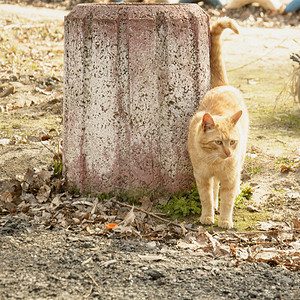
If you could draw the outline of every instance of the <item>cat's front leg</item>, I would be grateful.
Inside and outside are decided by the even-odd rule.
[[[202,224],[209,225],[214,223],[214,209],[213,196],[212,183],[212,179],[205,179],[201,178],[201,180],[196,180],[197,185],[200,198],[201,202],[202,210],[200,221]]]
[[[233,227],[232,214],[233,216],[233,209],[237,192],[239,188],[239,179],[229,182],[221,182],[220,191],[221,200],[220,205],[220,218],[218,224],[219,227],[229,229]]]
[[[218,211],[219,197],[219,185],[220,181],[215,177],[213,179],[213,194],[214,204],[214,208],[215,212]]]

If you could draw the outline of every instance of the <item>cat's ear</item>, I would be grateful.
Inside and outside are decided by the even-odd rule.
[[[235,126],[236,124],[242,115],[243,111],[242,113],[242,110],[239,111],[233,115],[231,117],[231,121],[232,121]]]
[[[202,129],[203,127],[204,131],[211,130],[215,125],[214,121],[211,115],[207,113],[205,113],[202,119]]]

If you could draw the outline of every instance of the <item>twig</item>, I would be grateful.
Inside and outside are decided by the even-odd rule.
[[[131,209],[133,208],[135,210],[140,211],[144,213],[157,219],[172,225],[182,228],[183,227],[179,224],[175,222],[173,222],[167,219],[160,217],[159,216],[155,214],[125,203],[120,202],[114,199],[109,199],[112,201],[122,206],[127,207]],[[238,237],[238,234],[243,234],[250,235],[262,233],[269,234],[275,234],[279,232],[292,232],[290,233],[296,232],[300,232],[300,228],[292,228],[294,229],[286,230],[279,230],[281,229],[262,231],[255,231],[243,232],[233,233],[234,236]],[[196,232],[198,232],[198,229],[190,228],[186,228],[185,226],[185,229]],[[232,234],[232,232],[231,232],[225,232],[223,233]],[[240,237],[238,238],[242,239],[244,238]]]
[[[183,227],[179,224],[175,222],[170,221],[170,220],[160,217],[157,215],[153,213],[147,211],[143,209],[135,207],[125,203],[120,202],[114,199],[110,199],[114,202],[122,206],[130,208],[135,210],[140,211],[150,216],[167,223],[181,228]],[[197,232],[199,230],[192,228],[184,228],[188,230]]]
[[[239,235],[249,235],[264,234],[268,234],[285,233],[289,233],[300,232],[300,228],[294,228],[290,229],[276,229],[268,230],[254,231],[236,232],[238,233],[232,232],[225,232],[226,234],[241,238]]]
[[[91,274],[86,271],[85,272],[90,278],[97,287],[100,286],[98,284],[91,275]]]
[[[270,242],[256,241],[246,241],[240,240],[242,241],[232,241],[229,243],[233,243],[246,246],[255,246],[259,245],[266,246],[277,246],[275,245],[287,246],[282,244],[284,243],[279,241],[274,242]]]
[[[46,143],[45,145],[42,141],[39,142],[47,149],[55,155],[56,155],[55,151],[47,146],[46,147]]]
[[[261,56],[260,57],[253,60],[245,64],[235,68],[228,70],[226,71],[228,72],[237,71],[235,70],[241,69],[260,60],[264,57],[270,54],[273,50],[279,46],[288,39],[286,38],[285,37],[282,41],[273,47],[272,48],[272,49]]]
[[[91,285],[89,292],[86,296],[83,297],[86,299],[88,299],[92,293],[93,289],[93,285]]]
[[[292,40],[299,45],[299,42],[295,39]]]
[[[284,85],[284,86],[280,92],[277,96],[275,100],[275,104],[273,109],[273,113],[274,112],[279,101],[280,100],[284,99],[285,100],[290,96],[292,96],[294,100],[295,103],[300,102],[300,92],[298,89],[299,80],[300,76],[300,66],[296,67],[295,67],[292,73],[288,78],[288,79]]]
[[[39,24],[27,25],[11,24],[9,25],[7,25],[2,28],[5,30],[19,28],[26,29],[40,27],[45,27],[45,24]]]

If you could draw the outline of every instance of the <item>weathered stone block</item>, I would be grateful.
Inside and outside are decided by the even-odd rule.
[[[192,170],[186,147],[189,119],[197,108],[199,101],[208,89],[210,76],[209,65],[209,18],[197,4],[164,5],[134,4],[85,4],[76,6],[65,19],[64,106],[64,173],[69,184],[87,193],[119,192],[137,190],[154,194],[175,192],[188,187],[193,180]]]

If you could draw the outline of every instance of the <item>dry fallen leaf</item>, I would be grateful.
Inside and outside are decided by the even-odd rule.
[[[248,253],[247,249],[243,248],[240,248],[236,250],[235,254],[236,258],[244,260],[247,260],[249,257],[249,251]]]
[[[292,241],[294,238],[294,234],[290,232],[279,232],[277,237],[279,241],[283,242],[284,241]]]
[[[62,203],[61,199],[60,201],[60,196],[56,196],[56,198],[55,196],[51,202],[51,208],[53,209],[57,209]]]
[[[297,219],[293,219],[292,221],[294,225],[294,228],[299,229],[300,229],[300,223]]]
[[[7,190],[3,192],[0,195],[0,200],[5,202],[7,203],[11,202],[9,203],[13,203],[13,197],[11,193]]]
[[[91,211],[91,215],[95,214],[98,208],[98,206],[97,208],[99,200],[96,196],[93,206],[93,207]]]
[[[51,191],[51,187],[47,186],[49,185],[46,185],[46,184],[42,186],[39,190],[36,197],[39,203],[43,203],[47,201],[48,201]]]
[[[45,135],[41,137],[41,141],[45,141],[50,139],[53,137],[49,135]]]
[[[119,224],[122,225],[125,227],[129,225],[132,225],[135,219],[134,207],[132,207],[132,208],[125,217],[123,221]]]
[[[285,173],[290,171],[291,169],[291,167],[290,166],[282,165],[281,165],[280,169],[281,173]]]
[[[206,232],[204,233],[210,242],[213,248],[213,252],[216,252],[217,250],[217,248],[220,244],[210,233]]]
[[[144,198],[143,196],[140,200],[139,198],[139,202],[143,205],[141,205],[141,209],[145,210],[146,211],[151,211],[153,203],[152,202],[149,197],[144,196]]]
[[[2,206],[6,209],[11,213],[14,213],[16,211],[16,207],[17,207],[15,203],[13,203],[13,199],[12,194],[8,191],[6,190],[0,194],[0,204],[3,204],[0,206]]]
[[[296,242],[291,242],[290,244],[294,249],[295,250],[298,252],[299,252],[299,256],[300,254],[300,241],[294,241]]]
[[[116,223],[110,223],[108,224],[107,225],[107,229],[109,230],[115,228],[113,227],[120,225]]]
[[[139,237],[141,236],[139,232],[132,226],[125,226],[120,224],[120,225],[115,226],[113,229],[114,232],[117,233],[124,234],[122,235],[129,236],[139,236]]]
[[[49,182],[51,177],[53,173],[54,172],[46,170],[42,170],[38,172],[37,171],[37,175],[44,181],[46,182],[44,183],[48,183]]]
[[[179,240],[177,243],[177,247],[181,248],[182,249],[188,249],[193,251],[197,251],[197,254],[201,256],[205,256],[207,253],[208,252],[203,251],[199,245],[196,241],[186,242],[182,240]]]
[[[258,222],[258,224],[257,228],[260,230],[268,231],[269,230],[273,227],[273,224],[268,222]]]
[[[262,251],[256,254],[255,259],[262,261],[269,262],[267,261],[272,260],[276,258],[278,254],[275,247],[271,249],[262,249]]]

